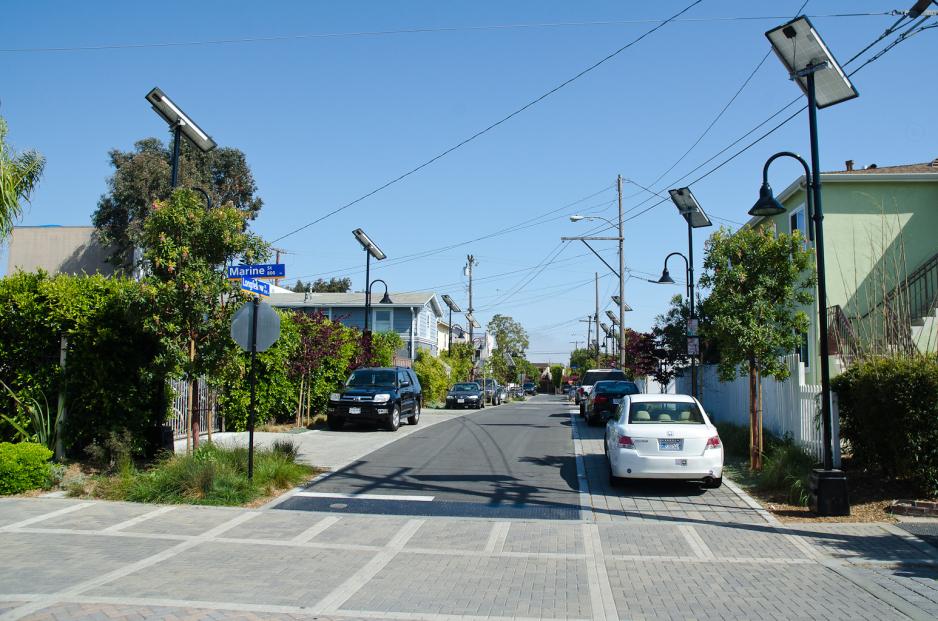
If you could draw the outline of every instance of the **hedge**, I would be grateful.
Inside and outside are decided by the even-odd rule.
[[[52,456],[52,451],[42,445],[33,443],[22,443],[12,444],[4,441],[0,446],[0,495],[15,494],[45,486],[50,477],[50,467],[49,460]]]
[[[931,355],[874,359],[858,362],[832,381],[832,387],[838,395],[842,438],[850,442],[854,458],[862,465],[881,467],[887,475],[910,479],[920,487],[922,492],[931,495],[938,494],[938,357]]]

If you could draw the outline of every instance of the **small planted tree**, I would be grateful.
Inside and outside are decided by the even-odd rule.
[[[247,230],[246,220],[249,214],[238,210],[230,203],[208,210],[202,197],[189,190],[176,190],[168,201],[155,203],[144,221],[142,237],[149,274],[146,279],[146,288],[154,303],[154,312],[147,320],[161,339],[174,367],[185,375],[190,384],[187,409],[194,445],[198,445],[198,418],[191,415],[197,376],[216,370],[233,349],[228,328],[233,307],[222,300],[240,301],[226,277],[224,265],[238,256],[250,261],[267,255],[267,245],[258,237]]]
[[[703,304],[703,310],[710,320],[704,325],[705,334],[720,350],[718,369],[721,380],[728,381],[738,375],[748,375],[750,400],[750,468],[761,471],[763,450],[762,433],[761,378],[765,374],[784,380],[790,372],[779,356],[796,350],[809,326],[808,316],[799,308],[812,303],[815,278],[812,262],[813,253],[806,248],[799,233],[774,235],[770,230],[746,227],[734,233],[723,227],[711,236],[705,247],[704,273],[700,280],[700,285],[712,291]]]

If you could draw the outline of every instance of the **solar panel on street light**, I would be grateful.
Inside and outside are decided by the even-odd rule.
[[[610,297],[614,303],[618,307],[620,304],[620,299],[618,295],[614,295]],[[625,312],[629,312],[633,310],[628,303],[623,303],[623,309]]]
[[[177,127],[203,152],[211,151],[217,146],[216,142],[208,135],[158,88],[154,87],[146,96],[155,111],[173,128]]]
[[[668,190],[671,198],[681,214],[692,228],[698,228],[712,226],[712,223],[702,209],[688,186],[683,188]]]
[[[452,312],[461,312],[460,308],[452,299],[448,294],[443,294],[441,297],[444,302]]]
[[[615,326],[619,325],[619,320],[617,316],[610,310],[606,311],[607,316],[613,324]]]
[[[353,234],[366,251],[368,251],[371,256],[378,260],[382,260],[386,258],[386,254],[367,236],[361,228],[353,230]]]
[[[807,73],[814,72],[817,108],[824,108],[857,97],[858,93],[820,37],[807,17],[801,16],[765,33],[777,55],[789,72],[791,79],[796,80],[804,93],[808,95]]]

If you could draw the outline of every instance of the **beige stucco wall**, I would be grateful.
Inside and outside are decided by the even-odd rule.
[[[50,273],[82,274],[99,272],[105,274],[111,274],[115,271],[113,266],[104,260],[110,255],[108,249],[100,245],[94,238],[94,227],[74,226],[64,226],[34,227],[14,227],[9,241],[7,275],[19,270],[30,272],[42,269]]]

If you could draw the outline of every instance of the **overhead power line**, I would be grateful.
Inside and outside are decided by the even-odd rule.
[[[322,216],[275,239],[274,243],[300,232],[366,199],[412,175],[501,125],[530,108],[587,74],[609,61],[663,27],[704,0],[695,0],[680,11],[583,70],[531,101],[502,118],[428,160],[359,197],[327,213]]]
[[[183,41],[114,43],[96,44],[77,46],[60,46],[0,48],[0,53],[53,53],[184,47],[281,42],[303,40],[354,38],[417,34],[448,33],[524,29],[654,24],[663,24],[666,20],[642,19],[626,20],[604,20],[568,22],[521,23],[452,27],[420,27],[386,30],[333,32],[329,33],[305,33],[289,35],[238,37]],[[674,22],[695,23],[774,20],[786,18],[778,16],[715,16],[707,17],[675,19],[669,20]],[[812,18],[839,18],[876,17],[894,15],[894,11],[887,12],[841,13],[808,16]]]

